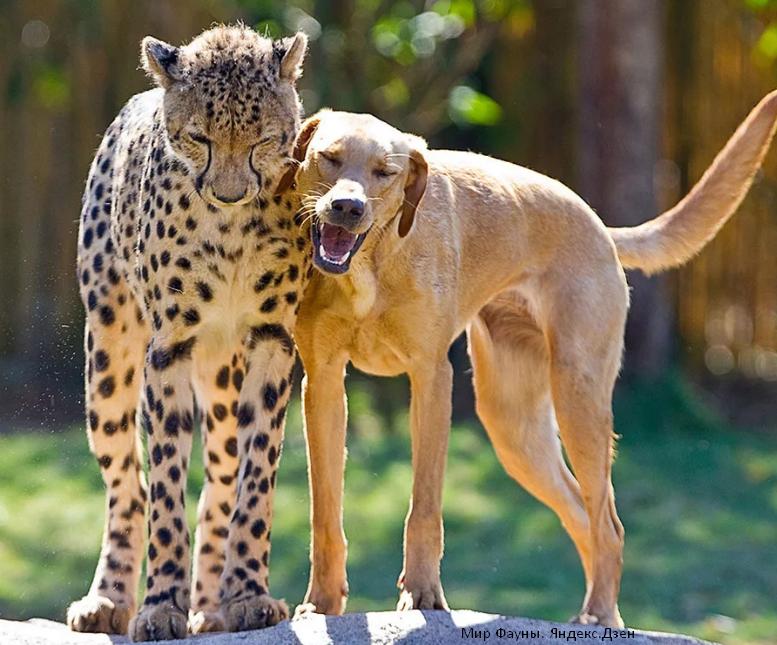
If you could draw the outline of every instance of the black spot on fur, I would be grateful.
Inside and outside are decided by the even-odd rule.
[[[271,296],[263,301],[260,307],[260,311],[264,313],[270,313],[276,309],[277,305],[277,296]]]
[[[198,324],[200,321],[200,315],[197,309],[191,308],[184,312],[182,316],[185,324],[188,326],[192,326]]]
[[[253,422],[255,418],[255,414],[254,407],[248,403],[244,403],[239,407],[238,412],[238,427],[245,427],[249,425]]]
[[[172,293],[183,293],[183,285],[181,279],[178,277],[174,277],[169,280],[168,286],[168,291]]]
[[[278,398],[278,392],[274,385],[268,383],[264,386],[262,395],[263,397],[264,408],[269,411],[273,410],[277,404]]]
[[[276,324],[266,324],[264,325],[252,328],[251,335],[249,343],[249,347],[253,349],[258,343],[272,340],[280,342],[287,354],[292,355],[294,351],[294,343],[292,338],[288,331],[282,325]]]
[[[193,348],[196,342],[196,337],[192,337],[186,340],[176,343],[169,347],[152,351],[151,361],[152,367],[156,370],[161,371],[166,369],[172,364],[179,360],[189,359]]]
[[[96,372],[102,372],[107,370],[110,364],[110,360],[109,356],[106,352],[102,350],[98,350],[94,356],[94,368]]]
[[[100,318],[103,325],[108,326],[112,325],[115,321],[115,314],[112,308],[106,305],[105,305],[100,308]]]
[[[216,386],[220,389],[227,389],[229,382],[229,366],[222,366],[217,374],[216,381]]]
[[[271,272],[265,272],[257,281],[254,288],[257,293],[263,291],[272,282],[274,278],[274,274]]]
[[[261,519],[257,519],[252,525],[250,530],[253,537],[258,539],[265,533],[266,527],[265,522]]]
[[[101,381],[98,386],[98,390],[101,395],[105,398],[110,398],[113,394],[115,390],[115,380],[113,376],[108,376]]]
[[[196,283],[196,288],[201,299],[205,302],[211,301],[213,297],[213,293],[211,287],[205,282],[200,281]]]
[[[213,415],[218,421],[222,421],[226,418],[228,413],[227,408],[222,404],[218,403],[213,405]]]
[[[161,545],[166,547],[170,544],[172,539],[172,535],[168,528],[161,528],[157,531],[156,535]]]
[[[233,384],[236,390],[239,392],[243,389],[242,388],[244,377],[243,371],[240,369],[236,369],[233,374]]]

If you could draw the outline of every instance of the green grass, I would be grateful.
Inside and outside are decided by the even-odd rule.
[[[777,440],[727,428],[698,402],[696,394],[680,380],[669,380],[657,386],[632,388],[616,397],[616,426],[622,437],[614,473],[619,510],[627,533],[621,597],[621,611],[629,627],[677,631],[733,645],[775,643],[777,628]],[[441,571],[450,606],[563,621],[578,610],[583,594],[583,575],[574,549],[553,513],[535,501],[505,475],[478,423],[453,427],[446,485],[446,552]],[[17,619],[38,616],[62,619],[67,603],[87,591],[98,552],[104,501],[100,476],[80,428],[44,433],[0,436],[0,617]],[[352,432],[346,480],[345,520],[349,541],[350,611],[391,609],[396,601],[396,580],[401,567],[402,526],[412,479],[406,414],[394,419],[400,432],[386,437],[364,391],[351,396]],[[308,497],[299,405],[291,408],[276,500],[276,520],[273,528],[272,593],[296,604],[303,598],[308,572]],[[203,475],[195,458],[191,478],[190,512]]]

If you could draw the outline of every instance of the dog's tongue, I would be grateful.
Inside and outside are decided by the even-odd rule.
[[[336,225],[326,224],[322,224],[320,231],[320,242],[325,252],[328,259],[336,261],[342,260],[353,248],[356,242],[357,236],[350,233],[345,229]]]

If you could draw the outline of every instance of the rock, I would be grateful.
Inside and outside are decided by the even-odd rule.
[[[464,610],[449,612],[439,611],[379,612],[331,617],[310,615],[260,631],[236,633],[206,634],[189,638],[193,645],[366,645],[462,645],[466,643],[520,643],[524,645],[556,645],[572,643],[601,643],[641,645],[711,645],[703,641],[684,636],[635,630],[632,638],[618,637],[603,642],[604,628],[554,623],[531,619],[506,617]],[[69,631],[65,625],[47,620],[34,619],[28,622],[0,621],[0,645],[116,645],[129,643],[129,638],[96,634],[80,634]],[[595,632],[598,636],[572,639],[553,637],[553,628],[566,633]],[[521,637],[521,633],[529,633],[529,637]],[[486,629],[490,637],[484,639]]]

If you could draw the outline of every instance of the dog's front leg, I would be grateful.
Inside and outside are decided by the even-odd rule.
[[[413,486],[410,508],[405,525],[404,548],[404,567],[398,583],[400,590],[398,610],[423,609],[448,609],[440,579],[440,563],[443,549],[442,495],[451,419],[452,369],[446,355],[439,362],[422,366],[411,373],[411,432],[412,438]]]
[[[344,612],[348,594],[346,571],[347,545],[342,523],[342,505],[345,459],[345,445],[347,418],[347,406],[344,382],[345,372],[345,359],[322,365],[315,361],[305,362],[306,374],[302,384],[306,442],[308,450],[312,532],[311,537],[311,570],[309,586],[303,604],[297,607],[296,614],[315,613],[338,615]]]

